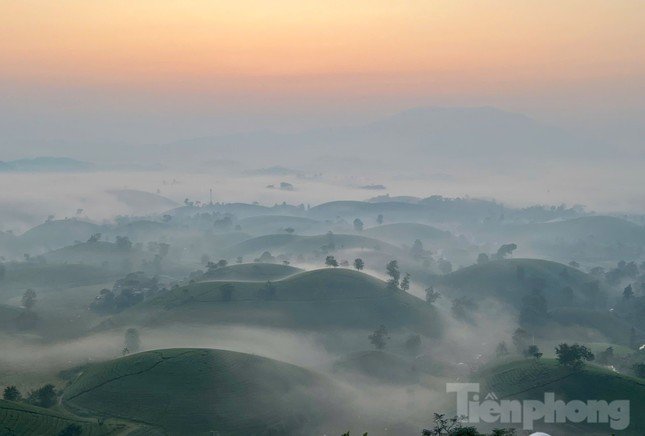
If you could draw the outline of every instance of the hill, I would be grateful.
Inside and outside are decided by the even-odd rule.
[[[544,401],[545,392],[554,392],[557,398],[565,401],[580,400],[585,402],[589,400],[604,400],[608,402],[615,400],[629,400],[631,413],[630,425],[623,434],[642,434],[645,430],[645,415],[639,412],[645,409],[645,380],[629,377],[592,365],[586,365],[583,370],[576,371],[559,366],[555,360],[547,359],[533,360],[533,359],[497,364],[483,369],[474,379],[481,384],[480,392],[484,395],[492,391],[499,399],[539,400]],[[564,433],[563,424],[551,427],[536,421],[536,431],[556,431],[550,434],[622,434],[610,429],[607,424],[568,424]]]
[[[5,264],[5,275],[2,281],[0,281],[0,289],[7,291],[14,292],[18,291],[23,292],[25,288],[33,287],[38,289],[49,288],[54,288],[87,285],[106,282],[114,279],[114,273],[105,270],[97,266],[89,265],[54,263],[26,262],[10,262]]]
[[[64,391],[63,404],[75,411],[134,420],[159,427],[166,433],[199,435],[214,434],[240,435],[259,434],[313,434],[324,428],[339,433],[334,424],[342,422],[345,415],[340,406],[341,400],[331,382],[315,373],[293,365],[257,356],[229,351],[201,349],[171,349],[145,352],[90,366]]]
[[[493,297],[520,307],[523,298],[537,288],[542,289],[544,295],[547,300],[548,307],[554,307],[566,305],[574,305],[590,307],[601,305],[603,294],[601,288],[596,289],[594,285],[595,279],[583,272],[565,265],[555,262],[537,259],[509,259],[492,261],[463,268],[447,275],[437,278],[437,285],[441,288],[448,291],[451,296],[469,296],[474,298]],[[563,291],[566,286],[573,290],[573,299],[568,301]]]
[[[153,255],[127,246],[121,246],[115,243],[104,241],[98,241],[94,242],[86,242],[68,246],[60,249],[49,252],[43,255],[47,262],[82,264],[99,266],[113,270],[132,269],[137,269],[142,260]]]
[[[72,423],[80,426],[83,436],[92,436],[125,434],[137,426],[111,420],[99,425],[96,419],[78,417],[62,411],[42,408],[22,403],[0,400],[0,435],[56,435]]]
[[[204,280],[211,280],[220,281],[224,280],[239,281],[260,281],[264,282],[268,280],[275,281],[303,271],[302,269],[282,264],[258,263],[241,264],[231,265],[208,272],[204,276]]]
[[[75,219],[66,219],[64,220],[51,220],[37,226],[27,231],[19,236],[20,243],[27,249],[32,250],[54,250],[74,243],[78,241],[87,241],[92,234],[102,232],[104,227],[88,222]]]
[[[247,324],[300,329],[355,329],[372,331],[382,323],[389,329],[405,328],[424,335],[435,336],[441,333],[441,324],[435,309],[416,297],[401,291],[393,292],[386,289],[386,283],[366,274],[346,269],[322,269],[299,273],[271,283],[271,291],[267,291],[265,283],[216,281],[192,283],[186,286],[170,290],[150,300],[129,309],[113,319],[115,323],[127,323],[158,324],[176,322],[238,324],[242,319]],[[222,287],[225,283],[234,286],[229,302],[223,297]]]
[[[95,166],[90,163],[64,157],[38,157],[29,159],[21,159],[5,162],[0,162],[0,172],[71,172],[92,170]]]
[[[394,223],[368,228],[363,231],[364,235],[385,241],[396,245],[404,244],[411,245],[418,238],[422,243],[429,246],[433,244],[450,242],[454,243],[458,242],[450,232],[441,230],[428,225],[416,223]]]

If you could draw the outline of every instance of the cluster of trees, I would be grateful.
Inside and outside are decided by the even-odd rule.
[[[45,384],[45,385],[29,392],[25,398],[15,385],[5,387],[3,394],[3,399],[10,401],[23,401],[32,405],[45,408],[49,408],[57,404],[60,393],[55,388],[53,384]]]
[[[585,346],[577,344],[569,345],[565,343],[560,343],[555,350],[557,359],[559,364],[566,367],[577,370],[583,367],[585,361],[593,361],[595,357],[593,353]]]
[[[117,313],[144,300],[145,297],[156,294],[159,290],[158,277],[148,277],[142,272],[135,272],[127,275],[123,278],[116,281],[112,290],[108,289],[102,289],[99,294],[91,304],[89,308],[98,313]]]

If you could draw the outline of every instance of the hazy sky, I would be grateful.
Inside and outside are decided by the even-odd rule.
[[[237,1],[197,0],[2,0],[0,7],[0,145],[5,152],[30,141],[84,141],[91,145],[115,142],[156,142],[259,127],[294,129],[343,121],[360,121],[417,105],[491,105],[527,113],[547,121],[640,146],[645,102],[645,3],[641,0],[324,0],[241,0]]]

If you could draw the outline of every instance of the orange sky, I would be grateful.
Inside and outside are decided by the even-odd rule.
[[[604,83],[645,78],[645,3],[641,0],[332,0],[238,0],[234,1],[178,0],[3,0],[0,5],[0,79],[14,83],[44,85],[62,83],[109,86],[207,90],[224,87],[231,92],[251,92],[255,89],[311,93],[358,88],[363,92],[409,92],[418,86],[433,87],[442,92],[470,92],[494,83],[512,87],[533,86],[537,88],[590,83],[602,87]]]

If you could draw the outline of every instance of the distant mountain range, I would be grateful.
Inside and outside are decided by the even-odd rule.
[[[29,159],[22,159],[4,162],[0,162],[0,172],[62,172],[85,171],[94,169],[94,164],[64,157],[38,157]]]
[[[155,152],[161,156],[183,154],[188,150],[199,155],[218,152],[237,158],[241,155],[253,158],[260,151],[270,151],[271,155],[286,159],[290,157],[313,158],[326,155],[363,156],[389,159],[395,157],[402,159],[406,156],[470,158],[535,157],[578,157],[590,155],[591,144],[558,128],[543,124],[524,115],[489,107],[456,108],[422,107],[404,111],[367,124],[310,130],[285,134],[268,131],[259,131],[186,140],[156,146]]]

